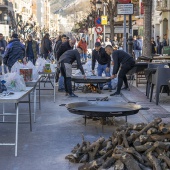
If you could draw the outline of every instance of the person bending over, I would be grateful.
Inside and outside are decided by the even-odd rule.
[[[129,89],[128,84],[127,78],[126,75],[130,69],[131,70],[134,67],[135,63],[135,62],[132,56],[131,56],[127,53],[122,50],[115,50],[114,52],[112,46],[108,45],[105,49],[107,54],[110,55],[112,54],[112,56],[114,63],[113,72],[111,78],[112,79],[116,77],[119,70],[118,78],[117,91],[109,96],[120,95],[120,92],[124,81],[124,83],[125,87],[122,89]]]

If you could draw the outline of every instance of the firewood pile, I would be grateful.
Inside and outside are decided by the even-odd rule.
[[[92,143],[84,140],[84,135],[82,138],[82,143],[76,145],[72,151],[72,154],[65,156],[69,161],[75,163],[84,163],[77,170],[95,170],[99,169],[120,170],[170,170],[170,124],[166,124],[162,122],[161,118],[157,118],[148,124],[141,123],[133,125],[123,125],[119,127],[113,132],[112,136],[107,139],[100,137],[99,139]]]

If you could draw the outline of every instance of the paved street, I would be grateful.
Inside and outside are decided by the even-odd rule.
[[[151,121],[155,117],[160,116],[166,121],[170,121],[170,117],[168,112],[161,106],[156,106],[154,102],[149,103],[145,96],[143,91],[144,87],[140,87],[139,89],[132,87],[130,91],[124,91],[122,97],[110,97],[108,91],[103,91],[103,94],[98,94],[92,93],[88,94],[84,94],[80,91],[75,94],[79,94],[79,98],[69,98],[63,95],[65,93],[57,93],[56,103],[53,103],[52,92],[47,91],[42,93],[42,107],[40,111],[37,108],[36,123],[33,123],[33,130],[31,133],[29,130],[29,124],[19,124],[19,134],[18,157],[14,157],[14,146],[0,146],[0,169],[7,170],[47,170],[45,169],[54,170],[76,170],[78,166],[70,163],[65,159],[65,157],[77,143],[81,142],[81,136],[83,132],[86,140],[92,141],[96,140],[98,137],[103,136],[108,137],[112,132],[114,127],[123,124],[126,120],[123,118],[117,118],[114,126],[105,125],[103,129],[99,121],[93,121],[88,119],[87,126],[84,126],[84,119],[80,116],[69,113],[64,106],[58,106],[61,104],[66,104],[70,102],[82,101],[86,101],[90,99],[94,99],[97,97],[104,97],[109,96],[109,100],[113,101],[117,101],[121,102],[128,101],[136,102],[140,104],[144,107],[150,107],[151,109],[147,111],[140,111],[137,115],[129,116],[127,121],[130,123],[147,122]],[[1,135],[0,142],[14,142],[15,124],[0,124],[0,133]],[[21,104],[20,112],[27,113],[27,104]],[[14,106],[8,104],[7,111],[14,111]],[[28,120],[28,116],[20,116],[21,120]],[[0,108],[2,108],[1,104]],[[168,104],[168,97],[167,102]]]

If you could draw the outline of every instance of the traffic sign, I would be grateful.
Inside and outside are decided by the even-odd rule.
[[[117,14],[120,15],[132,15],[134,12],[134,5],[131,3],[127,4],[117,4]]]
[[[98,16],[95,20],[95,25],[101,25],[101,18],[99,17]]]
[[[101,25],[107,25],[107,16],[101,16]]]
[[[95,27],[95,29],[96,33],[101,34],[103,31],[103,26],[99,25]]]

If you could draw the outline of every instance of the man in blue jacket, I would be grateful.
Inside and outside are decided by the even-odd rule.
[[[11,42],[10,40],[5,50],[3,61],[6,66],[8,66],[9,71],[11,71],[11,69],[15,62],[19,60],[23,60],[23,59],[25,56],[25,48],[23,44],[22,44],[18,38],[18,34],[14,33],[12,36]]]

